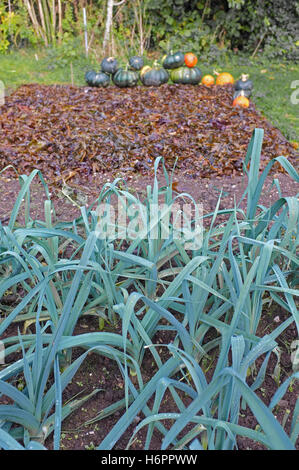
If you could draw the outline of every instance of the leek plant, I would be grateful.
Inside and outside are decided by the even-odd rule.
[[[161,436],[161,449],[236,449],[239,436],[245,436],[271,449],[294,449],[299,432],[299,401],[294,410],[289,435],[273,415],[273,409],[285,393],[291,381],[299,379],[296,371],[281,384],[268,407],[254,393],[263,383],[270,355],[277,354],[278,338],[293,323],[299,327],[296,281],[298,275],[299,205],[297,196],[278,199],[270,208],[259,203],[266,178],[275,161],[298,183],[299,175],[284,156],[273,159],[259,177],[260,157],[264,131],[255,129],[243,164],[249,182],[243,197],[234,207],[220,210],[221,195],[213,213],[199,216],[210,219],[210,226],[203,230],[201,242],[191,248],[188,237],[198,222],[196,201],[188,194],[175,195],[172,189],[173,173],[169,176],[164,168],[166,184],[162,187],[158,181],[158,167],[164,162],[157,158],[153,186],[148,186],[143,201],[129,191],[120,179],[105,185],[94,203],[89,208],[81,207],[81,216],[70,222],[56,221],[47,185],[38,171],[20,178],[21,188],[8,224],[0,226],[0,336],[15,323],[24,327],[17,335],[3,338],[7,358],[12,353],[20,353],[23,358],[0,369],[0,394],[8,396],[14,404],[0,406],[0,445],[4,448],[36,448],[44,445],[47,437],[54,432],[54,449],[60,449],[61,423],[73,410],[100,390],[82,398],[64,404],[63,391],[90,352],[102,355],[116,361],[125,383],[123,398],[100,411],[92,423],[120,410],[125,413],[99,445],[98,449],[111,449],[140,412],[144,417],[133,433],[128,448],[141,428],[147,427],[145,447],[149,449],[154,432]],[[45,221],[33,220],[30,210],[30,184],[38,176],[45,188]],[[259,329],[264,309],[269,303],[278,305],[289,315],[267,335],[261,338]],[[92,316],[99,319],[99,332],[76,335],[76,327],[81,316]],[[184,236],[179,237],[175,217],[171,217],[184,202],[191,206],[194,219],[188,220],[181,230]],[[250,430],[239,424],[240,413],[247,404],[260,425],[260,430]],[[146,350],[152,355],[154,372],[150,381],[143,383],[142,369]],[[166,414],[160,409],[167,392],[178,411]],[[172,344],[156,345],[156,339],[162,331],[168,331],[173,339]],[[110,221],[107,217],[114,207],[118,207],[121,218],[107,231]],[[18,374],[23,374],[25,387],[21,392],[12,383]],[[212,377],[208,383],[205,372],[205,363],[213,357]],[[6,292],[15,293],[16,303],[8,306],[4,301]],[[73,361],[73,348],[81,348],[81,355]],[[19,223],[23,201],[25,205],[24,224]],[[226,222],[218,223],[219,214],[227,214]],[[248,202],[244,211],[240,204],[246,197]],[[253,383],[249,386],[247,382],[248,373],[252,375]],[[162,346],[167,353],[167,359],[159,353]],[[171,426],[165,426],[163,420],[171,420]],[[137,375],[137,384],[131,380],[132,375]],[[188,396],[188,407],[181,394]],[[257,372],[256,365],[258,359],[262,362]]]
[[[295,301],[299,291],[288,286],[288,282],[298,270],[298,216],[299,206],[297,197],[281,199],[269,209],[258,204],[263,184],[273,162],[268,165],[259,179],[256,170],[259,166],[263,130],[255,130],[245,161],[246,166],[250,162],[248,187],[244,196],[248,195],[247,215],[237,207],[232,210],[221,211],[231,214],[225,226],[211,227],[205,235],[203,246],[196,254],[201,257],[201,263],[196,264],[198,257],[192,257],[190,273],[186,264],[181,280],[178,274],[154,304],[148,299],[143,298],[144,303],[170,322],[168,327],[177,333],[174,343],[178,360],[175,371],[186,369],[179,381],[173,381],[173,369],[157,383],[155,377],[140,394],[140,409],[136,409],[136,399],[123,416],[100,445],[98,449],[106,449],[119,438],[125,427],[138,412],[151,396],[155,398],[152,415],[140,423],[134,434],[143,426],[148,425],[146,444],[148,449],[154,428],[161,420],[174,419],[175,423],[164,436],[161,449],[184,448],[191,440],[190,449],[231,449],[237,446],[236,436],[241,435],[249,437],[272,449],[293,449],[298,436],[299,400],[294,413],[289,437],[270,412],[285,392],[290,381],[298,379],[298,373],[293,374],[280,386],[268,409],[253,392],[263,383],[269,356],[277,347],[276,339],[291,323],[295,323],[298,331],[298,312]],[[288,319],[262,339],[257,336],[263,305],[270,298],[290,313]],[[124,339],[131,330],[137,331],[142,339],[151,323],[144,322],[149,312],[139,321],[140,310],[136,312],[137,295],[132,293],[122,311]],[[260,432],[244,429],[238,425],[240,405],[242,401],[249,405],[261,427]],[[207,384],[200,362],[209,352],[217,349],[217,362],[211,382]],[[178,408],[178,414],[158,413],[166,388],[168,388]],[[266,357],[252,386],[248,387],[245,378],[258,357],[266,352]],[[182,389],[182,380],[190,387],[187,393],[193,400],[187,410],[175,389]],[[277,160],[297,183],[299,178],[295,170],[284,157],[278,157]],[[177,436],[189,423],[196,423],[195,428],[179,441]],[[219,334],[211,340],[204,341],[212,327]],[[180,327],[175,323],[177,315],[183,315]],[[155,345],[150,345],[151,352],[156,359]],[[202,431],[203,435],[202,443],[196,438]],[[155,322],[153,326],[157,330],[162,327]],[[231,353],[232,365],[228,366]],[[178,348],[179,342],[184,348]],[[174,354],[173,347],[168,347]],[[192,377],[190,385],[188,377]]]

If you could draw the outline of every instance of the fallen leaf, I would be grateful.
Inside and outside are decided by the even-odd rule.
[[[10,164],[6,177],[16,176],[13,171],[27,175],[35,168],[40,170],[48,182],[59,185],[71,181],[79,184],[82,177],[91,178],[98,173],[108,173],[112,178],[125,170],[128,180],[131,173],[149,174],[154,171],[154,158],[163,157],[167,168],[171,169],[175,163],[178,171],[193,178],[211,178],[237,174],[243,171],[243,161],[254,128],[261,128],[265,130],[261,167],[265,167],[270,160],[279,155],[284,155],[292,162],[298,159],[297,147],[287,141],[278,130],[256,111],[254,103],[247,110],[237,110],[232,107],[233,86],[204,88],[199,86],[166,84],[153,90],[142,86],[125,89],[110,87],[104,89],[64,86],[23,85],[8,97],[0,112],[0,171]],[[281,171],[280,167],[275,164],[274,171]]]

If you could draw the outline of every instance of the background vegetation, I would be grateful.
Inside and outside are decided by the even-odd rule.
[[[269,58],[277,57],[292,60],[298,59],[299,43],[298,27],[299,1],[277,0],[262,0],[258,2],[254,0],[124,0],[114,3],[110,0],[0,0],[0,52],[4,52],[15,46],[35,45],[42,42],[47,46],[69,42],[78,37],[84,39],[83,8],[86,8],[90,48],[96,48],[103,43],[103,38],[107,22],[107,12],[110,3],[113,9],[113,17],[108,46],[114,54],[128,50],[160,49],[167,51],[172,48],[187,48],[210,58],[216,58],[225,49],[245,52],[256,55],[261,52]]]

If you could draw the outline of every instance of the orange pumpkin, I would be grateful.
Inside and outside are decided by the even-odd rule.
[[[198,60],[196,56],[192,53],[186,53],[184,57],[185,64],[186,66],[191,68],[195,66],[197,64]]]
[[[205,85],[206,86],[210,86],[215,84],[215,80],[213,76],[208,74],[209,75],[205,75],[202,79],[201,83]]]
[[[229,73],[225,72],[222,73],[214,72],[217,76],[216,81],[216,85],[223,85],[234,84],[234,80],[233,76]]]
[[[250,104],[250,103],[249,99],[245,96],[243,91],[242,91],[239,96],[236,97],[233,102],[233,106],[236,107],[248,108]]]

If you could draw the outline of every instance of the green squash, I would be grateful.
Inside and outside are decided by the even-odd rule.
[[[247,78],[250,76],[246,74],[242,74],[240,79],[236,82],[234,88],[235,88],[234,99],[239,96],[240,96],[242,90],[244,93],[244,97],[245,95],[248,99],[251,96],[253,88],[253,82]]]
[[[196,85],[200,83],[202,75],[201,71],[197,67],[193,67],[191,68],[183,66],[183,67],[178,68],[171,71],[170,76],[171,79],[174,83],[179,84],[187,84]]]
[[[113,57],[107,57],[109,58],[104,58],[101,63],[101,71],[107,74],[109,74],[113,75],[118,69],[118,60]]]
[[[113,77],[113,81],[115,85],[122,88],[129,87],[133,87],[137,85],[139,77],[139,74],[135,71],[129,70],[125,70],[121,68],[115,73]]]
[[[93,86],[92,83],[93,79],[96,74],[97,73],[93,70],[89,71],[88,70],[85,74],[85,80],[89,86]]]
[[[99,87],[107,87],[110,83],[110,77],[108,74],[101,72],[99,72],[95,74],[91,81],[92,82],[92,86]]]
[[[144,62],[142,57],[136,56],[134,56],[130,58],[129,61],[130,68],[137,71],[141,70],[144,65]]]
[[[169,75],[167,71],[163,68],[162,68],[155,62],[153,66],[154,67],[147,66],[143,67],[143,68],[140,73],[140,78],[143,85],[148,86],[159,86],[163,84],[168,82],[169,78]]]
[[[87,83],[89,86],[98,87],[106,87],[109,85],[110,81],[110,76],[102,72],[100,72],[96,73],[96,72],[92,70],[85,73],[85,79]]]
[[[163,67],[166,69],[175,69],[183,65],[184,63],[184,57],[185,57],[184,53],[179,51],[180,52],[172,53],[172,52],[169,54],[163,57],[162,62]]]

